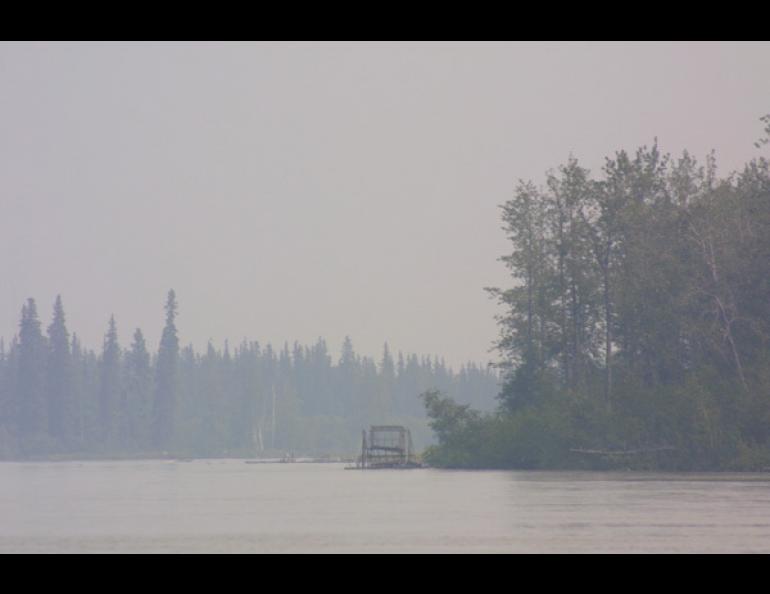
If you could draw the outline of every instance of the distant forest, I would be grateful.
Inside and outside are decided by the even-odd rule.
[[[134,457],[167,456],[188,457],[314,455],[351,455],[357,450],[362,429],[377,423],[402,423],[411,426],[419,448],[431,438],[420,393],[433,388],[478,408],[493,409],[500,386],[497,371],[470,363],[455,372],[437,358],[390,352],[387,343],[379,360],[357,354],[349,337],[344,342],[338,362],[334,362],[323,339],[310,346],[285,344],[279,351],[252,341],[217,350],[211,343],[205,353],[198,353],[190,346],[181,348],[177,331],[177,299],[171,290],[165,306],[166,318],[158,353],[151,353],[140,330],[135,331],[129,348],[121,346],[114,317],[109,322],[101,351],[86,350],[75,334],[69,332],[61,298],[57,298],[48,330],[44,333],[35,301],[30,298],[22,309],[18,336],[7,346],[0,340],[0,459],[18,459],[64,457]]]
[[[543,186],[521,181],[501,210],[511,250],[501,259],[512,275],[510,287],[489,289],[501,305],[499,350],[505,379],[498,412],[484,414],[435,391],[423,396],[440,443],[428,453],[432,463],[443,466],[479,468],[622,468],[688,470],[709,469],[770,470],[770,163],[761,156],[734,174],[718,178],[713,154],[702,165],[686,152],[678,159],[662,153],[656,144],[630,153],[621,150],[608,159],[597,177],[572,159],[547,175]],[[770,142],[770,118],[762,118],[767,136],[756,144],[760,149]]]

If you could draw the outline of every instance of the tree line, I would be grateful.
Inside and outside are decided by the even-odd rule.
[[[165,306],[165,323],[157,352],[151,353],[141,330],[135,330],[129,348],[120,345],[117,322],[111,317],[100,352],[86,349],[76,335],[69,332],[61,297],[56,299],[50,324],[44,333],[35,301],[29,298],[22,309],[18,335],[7,346],[0,340],[0,459],[61,456],[240,456],[296,454],[341,455],[355,451],[362,429],[370,424],[396,422],[410,424],[419,443],[430,439],[425,414],[417,394],[433,386],[479,407],[492,407],[498,390],[498,372],[469,362],[456,373],[439,358],[392,353],[386,343],[380,360],[357,354],[349,337],[345,339],[338,362],[334,362],[323,338],[310,346],[284,344],[281,350],[252,341],[216,349],[210,342],[204,354],[180,345],[177,327],[178,304],[175,293],[170,291]]]
[[[701,165],[687,151],[677,158],[661,152],[656,143],[633,152],[619,151],[607,159],[599,175],[595,177],[574,158],[547,174],[544,185],[521,181],[502,209],[502,221],[512,249],[501,259],[512,275],[511,287],[488,289],[501,305],[499,350],[504,378],[499,411],[484,415],[433,391],[424,398],[441,444],[431,452],[435,463],[453,466],[526,467],[638,467],[679,469],[770,468],[770,166],[766,158],[753,159],[738,172],[719,178],[713,153]],[[768,138],[756,144],[759,149],[770,139],[770,116],[763,118]]]

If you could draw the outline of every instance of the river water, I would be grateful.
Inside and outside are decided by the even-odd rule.
[[[461,472],[432,470],[350,471],[338,464],[277,464],[249,465],[236,459],[186,462],[154,461],[124,462],[0,463],[0,553],[31,552],[209,552],[213,553],[286,552],[366,552],[444,552],[461,553],[508,552],[770,552],[770,475],[748,474],[659,475],[630,473],[501,472]]]

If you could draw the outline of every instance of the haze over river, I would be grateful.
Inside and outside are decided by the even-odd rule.
[[[216,553],[281,552],[420,552],[770,552],[770,474],[670,474],[531,472],[472,472],[432,470],[348,471],[340,464],[277,464],[249,465],[240,460],[205,460],[189,462],[155,461],[33,463],[0,463],[0,552],[212,552]]]

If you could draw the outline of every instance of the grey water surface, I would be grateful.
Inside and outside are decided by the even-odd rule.
[[[0,463],[0,553],[44,552],[61,553],[98,552],[174,553],[179,552],[243,553],[260,552],[381,553],[586,552],[770,552],[770,474],[668,474],[409,470],[395,471],[349,471],[341,464],[246,464],[241,460],[204,460],[189,462],[157,461],[113,462]]]

